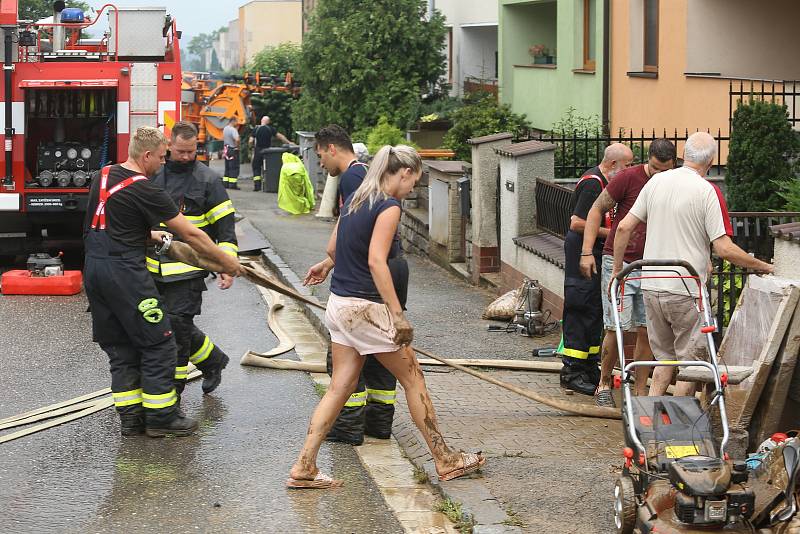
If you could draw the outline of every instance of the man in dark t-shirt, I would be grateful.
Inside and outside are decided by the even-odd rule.
[[[254,191],[261,191],[262,175],[264,156],[262,150],[272,147],[272,138],[275,137],[285,144],[293,144],[272,125],[270,117],[265,115],[261,119],[260,125],[253,130],[250,141],[253,146],[253,153],[252,164],[254,187]]]
[[[166,193],[148,180],[164,162],[167,140],[157,128],[140,127],[131,138],[129,159],[122,164],[105,167],[90,189],[84,238],[85,250],[84,284],[92,314],[93,338],[110,357],[112,398],[121,420],[121,433],[126,436],[146,433],[152,437],[191,435],[197,427],[197,421],[182,415],[176,408],[177,397],[173,384],[176,361],[176,347],[170,323],[162,307],[159,294],[145,264],[145,246],[148,241],[158,241],[164,232],[151,232],[150,228],[162,221],[201,254],[220,262],[233,277],[242,270],[237,261],[221,252],[203,231],[189,222]]]
[[[612,305],[607,290],[610,284],[613,267],[613,251],[614,239],[619,221],[623,219],[633,205],[643,187],[654,174],[674,168],[676,153],[674,145],[666,139],[656,139],[650,144],[647,163],[626,169],[618,174],[594,202],[589,212],[584,230],[582,252],[589,252],[598,233],[604,215],[616,207],[614,221],[608,233],[602,253],[602,265],[598,264],[594,254],[581,256],[580,261],[581,274],[589,280],[601,269],[601,293],[603,308],[603,322],[605,333],[603,337],[600,380],[595,395],[595,403],[602,407],[615,407],[611,392],[611,378],[614,364],[619,361]],[[638,330],[634,359],[640,361],[653,359],[647,336],[645,310],[638,270],[626,282],[620,314],[621,327],[625,331]],[[630,263],[643,258],[646,233],[646,223],[640,223],[633,233],[626,249],[624,261]],[[650,368],[638,367],[635,374],[637,395],[645,395],[647,391],[647,379]]]
[[[565,238],[565,264],[564,303],[562,319],[563,345],[561,352],[563,365],[560,375],[561,387],[588,395],[593,395],[600,377],[598,365],[602,330],[602,306],[599,275],[588,279],[581,276],[580,269],[581,250],[583,242],[583,232],[589,210],[596,199],[605,188],[612,177],[630,164],[634,154],[626,145],[615,143],[606,148],[601,163],[584,174],[576,186],[572,199],[573,207],[569,230]],[[586,252],[599,260],[610,223],[600,230],[591,250]]]

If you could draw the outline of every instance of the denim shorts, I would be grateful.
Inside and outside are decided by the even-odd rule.
[[[635,280],[626,280],[624,287],[624,294],[622,298],[622,308],[620,312],[620,318],[622,329],[628,331],[641,326],[646,326],[646,315],[640,278]],[[605,330],[616,331],[611,302],[608,292],[613,266],[613,257],[609,255],[603,255],[602,262],[601,283],[603,303],[603,321]],[[636,269],[628,277],[641,277],[641,271]]]

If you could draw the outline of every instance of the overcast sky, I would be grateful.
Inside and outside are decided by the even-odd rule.
[[[166,7],[167,11],[177,20],[179,30],[183,31],[181,42],[184,47],[188,46],[189,41],[192,37],[202,33],[209,33],[223,26],[227,26],[228,22],[238,17],[238,7],[248,0],[116,0],[115,4],[120,7],[133,7],[137,6],[156,7]],[[86,0],[88,4],[97,9],[108,2],[104,0]],[[101,21],[96,24],[102,24],[102,28],[107,28],[105,21]],[[103,15],[103,19],[107,18]]]

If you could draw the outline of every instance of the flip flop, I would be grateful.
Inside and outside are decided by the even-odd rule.
[[[439,481],[448,481],[474,472],[481,468],[485,463],[486,459],[482,455],[480,451],[477,453],[466,453],[462,451],[461,454],[463,466],[450,471],[447,473],[439,475]]]
[[[343,486],[343,481],[334,479],[331,477],[320,472],[316,476],[313,480],[307,480],[288,478],[286,482],[286,487],[290,489],[326,489],[335,488]]]

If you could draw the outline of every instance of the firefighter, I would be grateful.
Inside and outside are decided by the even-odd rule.
[[[190,223],[167,194],[146,178],[155,174],[164,161],[167,143],[165,136],[157,128],[141,127],[131,136],[128,159],[124,163],[103,168],[100,177],[91,185],[84,234],[85,252],[84,283],[92,314],[93,338],[110,357],[112,398],[121,420],[122,435],[147,434],[152,437],[191,435],[197,427],[197,421],[179,414],[173,381],[177,351],[171,324],[153,280],[145,266],[145,247],[148,239],[158,241],[162,233],[150,231],[153,225],[164,221],[168,229],[179,234],[200,253],[224,264],[228,275],[240,275],[241,268],[237,261],[220,250],[204,232]]]
[[[395,407],[396,391],[396,378],[372,356],[367,356],[357,387],[346,403],[325,439],[357,445],[363,444],[364,434],[385,440],[390,437]],[[367,166],[356,158],[350,137],[345,130],[337,125],[328,125],[315,134],[315,143],[321,166],[332,176],[339,176],[337,208],[341,206],[344,202],[360,185],[367,171]],[[387,261],[398,298],[404,310],[406,304],[409,272],[407,263],[400,250],[399,239],[396,238],[394,246],[398,252],[396,257]],[[333,265],[329,258],[311,269],[304,282],[311,285],[323,282]],[[332,375],[332,354],[329,346],[327,361],[328,373]]]
[[[560,383],[562,387],[584,394],[593,396],[600,379],[599,361],[600,357],[600,344],[603,328],[603,317],[600,278],[596,273],[589,279],[582,276],[580,269],[583,241],[583,231],[590,208],[613,176],[630,165],[633,159],[633,152],[625,144],[615,143],[605,148],[604,157],[599,165],[585,172],[576,186],[572,198],[572,213],[569,230],[565,238],[565,264],[564,303],[562,320],[563,344],[561,351],[563,366],[560,373]],[[600,229],[591,254],[595,256],[596,262],[600,262],[605,238],[610,226],[610,219]]]
[[[230,189],[238,189],[238,178],[240,170],[240,136],[237,127],[237,119],[233,116],[223,130],[223,141],[224,175],[222,179],[225,188]]]
[[[152,180],[157,186],[164,189],[191,223],[209,236],[225,254],[237,259],[238,254],[233,206],[217,174],[206,165],[196,161],[198,131],[194,125],[186,121],[180,121],[172,127],[168,160]],[[179,397],[185,387],[190,360],[203,374],[202,391],[210,394],[220,384],[223,370],[230,358],[193,324],[194,316],[201,314],[202,292],[206,290],[205,278],[209,273],[198,268],[170,260],[165,254],[160,256],[152,249],[147,256],[147,268],[152,274],[164,301],[165,310],[173,328],[178,349],[175,373],[175,387]],[[218,285],[222,289],[228,289],[233,282],[233,278],[221,272]]]
[[[262,151],[272,146],[272,138],[275,137],[285,144],[292,145],[291,141],[271,125],[271,121],[270,117],[265,115],[261,119],[260,125],[252,131],[250,141],[253,147],[252,167],[253,173],[254,191],[261,191],[262,187],[262,170],[264,167],[264,155]]]

